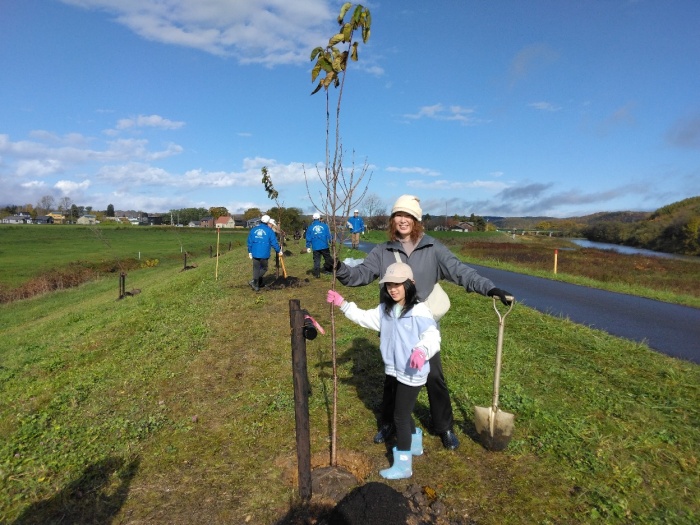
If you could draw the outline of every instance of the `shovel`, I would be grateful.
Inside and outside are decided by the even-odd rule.
[[[283,256],[279,256],[279,260],[281,264],[283,271],[283,275],[285,279],[287,278],[287,274],[286,267],[284,261]]]
[[[485,448],[494,451],[500,451],[506,448],[512,436],[514,428],[514,414],[502,411],[498,406],[499,398],[499,389],[504,328],[505,319],[512,309],[515,301],[513,297],[508,297],[511,303],[508,309],[502,315],[497,306],[497,297],[493,297],[493,306],[499,318],[499,325],[497,345],[493,400],[490,408],[475,406],[475,427]]]

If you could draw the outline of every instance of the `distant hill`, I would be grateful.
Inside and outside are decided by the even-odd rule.
[[[589,225],[604,222],[614,222],[629,223],[641,221],[648,218],[651,214],[651,212],[619,211],[617,212],[602,212],[570,219],[580,223],[584,223]]]
[[[683,200],[663,207],[635,221],[626,221],[622,220],[624,216],[613,219],[592,222],[582,231],[588,240],[607,242],[672,253],[688,255],[700,255],[700,196]]]
[[[509,217],[491,216],[483,217],[491,224],[500,229],[546,229],[561,230],[566,236],[581,236],[593,241],[612,243],[672,253],[691,255],[700,255],[700,195],[664,206],[653,212],[624,211],[610,212],[601,212],[579,217],[557,218],[542,216]]]
[[[484,217],[489,223],[494,224],[497,228],[510,229],[534,229],[544,223],[549,223],[554,228],[562,224],[568,225],[575,224],[581,227],[603,222],[615,222],[628,223],[640,221],[649,217],[653,213],[649,212],[620,211],[616,212],[600,212],[590,215],[565,218],[558,218],[543,216],[507,217],[488,216]]]

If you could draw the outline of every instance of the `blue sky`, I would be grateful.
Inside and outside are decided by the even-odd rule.
[[[399,194],[419,195],[425,213],[570,217],[603,211],[650,210],[700,193],[700,3],[696,0],[613,0],[377,1],[363,3],[372,11],[372,34],[367,45],[360,44],[359,61],[349,66],[342,103],[341,124],[345,168],[367,169],[368,191],[390,206]],[[35,204],[45,195],[102,211],[108,206],[162,213],[176,208],[224,206],[232,213],[273,206],[261,183],[261,167],[267,166],[282,205],[312,212],[321,187],[315,182],[325,156],[325,94],[312,95],[310,51],[334,34],[340,2],[315,0],[0,0],[0,204]]]

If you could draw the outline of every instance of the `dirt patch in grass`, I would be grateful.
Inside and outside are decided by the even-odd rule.
[[[427,485],[422,486],[413,479],[399,480],[394,488],[385,482],[365,482],[376,468],[366,454],[348,451],[339,451],[337,457],[337,467],[328,466],[328,453],[320,453],[311,457],[312,499],[308,502],[295,504],[275,525],[339,524],[356,525],[371,523],[381,523],[387,525],[415,525],[431,523],[437,525],[469,524],[474,522],[468,518],[458,521],[447,517],[450,513],[448,508],[439,497],[436,489]],[[282,469],[284,482],[290,486],[298,488],[298,469],[295,457],[283,456],[276,459],[276,466]],[[506,492],[502,469],[496,469],[498,492]]]
[[[309,284],[309,280],[290,276],[286,277],[280,276],[270,283],[265,285],[265,288],[272,290],[279,290],[287,288],[299,288],[305,286]]]

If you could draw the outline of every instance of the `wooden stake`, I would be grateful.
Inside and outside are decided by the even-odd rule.
[[[300,307],[300,301],[292,298],[289,302],[290,317],[293,375],[296,433],[299,493],[301,500],[307,503],[312,497],[310,446],[310,432],[308,399],[309,389],[306,358],[306,342],[303,335],[304,321],[304,312]]]
[[[219,255],[219,242],[220,230],[221,229],[217,228],[217,234],[216,255],[215,276],[215,280],[218,280],[218,275]]]

